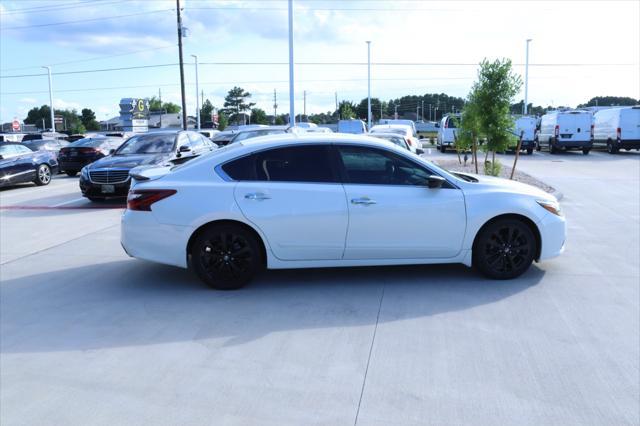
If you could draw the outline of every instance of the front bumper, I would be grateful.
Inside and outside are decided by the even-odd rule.
[[[131,184],[131,179],[128,179],[126,182],[114,184],[100,184],[92,182],[83,176],[80,177],[79,184],[83,197],[102,198],[126,198]],[[114,192],[104,192],[107,186],[113,186]]]
[[[563,253],[566,241],[566,220],[564,216],[560,216],[550,213],[546,213],[546,214],[539,224],[539,228],[541,239],[541,248],[539,260],[544,260],[556,257]]]

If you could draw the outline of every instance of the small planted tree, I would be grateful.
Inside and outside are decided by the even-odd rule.
[[[519,91],[522,84],[521,78],[513,72],[511,61],[506,59],[490,62],[486,59],[481,62],[477,80],[473,85],[468,101],[463,110],[463,118],[462,123],[472,134],[476,132],[476,150],[477,148],[477,137],[482,134],[487,140],[485,162],[485,173],[496,176],[500,173],[501,165],[495,161],[495,152],[504,151],[513,143],[515,136],[511,133],[514,125],[510,112],[510,107],[514,97]],[[465,115],[469,118],[469,122],[465,124]],[[491,154],[491,161],[488,161],[488,154]]]

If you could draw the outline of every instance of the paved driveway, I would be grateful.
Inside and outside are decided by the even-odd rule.
[[[49,188],[16,188],[0,192],[0,423],[4,425],[120,424],[403,425],[632,425],[640,423],[639,408],[640,156],[633,152],[612,156],[603,153],[551,155],[538,153],[520,158],[521,169],[550,183],[564,194],[562,204],[569,222],[569,241],[564,256],[535,266],[520,279],[503,283],[485,280],[463,266],[396,267],[265,272],[250,288],[235,292],[208,291],[191,272],[127,258],[119,246],[119,205],[96,209],[78,196],[77,179],[57,177]]]

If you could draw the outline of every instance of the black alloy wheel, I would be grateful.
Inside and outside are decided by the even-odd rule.
[[[198,235],[191,249],[191,256],[192,264],[198,276],[206,283],[213,288],[221,290],[239,289],[249,283],[260,269],[262,265],[261,251],[258,242],[252,233],[240,226],[231,224],[224,224],[211,226]]]
[[[483,228],[477,237],[473,249],[473,264],[486,276],[493,279],[511,279],[519,276],[527,270],[533,261],[536,250],[536,241],[533,233],[528,225],[517,219],[503,219],[495,222]]]
[[[51,168],[46,164],[42,164],[38,166],[36,171],[36,175],[34,179],[34,183],[39,186],[49,185],[52,177],[51,174]]]

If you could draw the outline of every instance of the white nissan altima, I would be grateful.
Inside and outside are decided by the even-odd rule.
[[[498,178],[450,173],[421,158],[386,141],[361,135],[288,133],[257,138],[233,144],[181,165],[131,170],[133,180],[122,222],[121,243],[126,252],[133,257],[185,268],[191,266],[203,281],[217,289],[234,289],[245,285],[262,269],[450,263],[463,263],[494,279],[512,279],[526,271],[533,262],[557,256],[564,250],[566,226],[559,204],[553,196],[531,186]],[[422,219],[416,226],[416,214]]]

